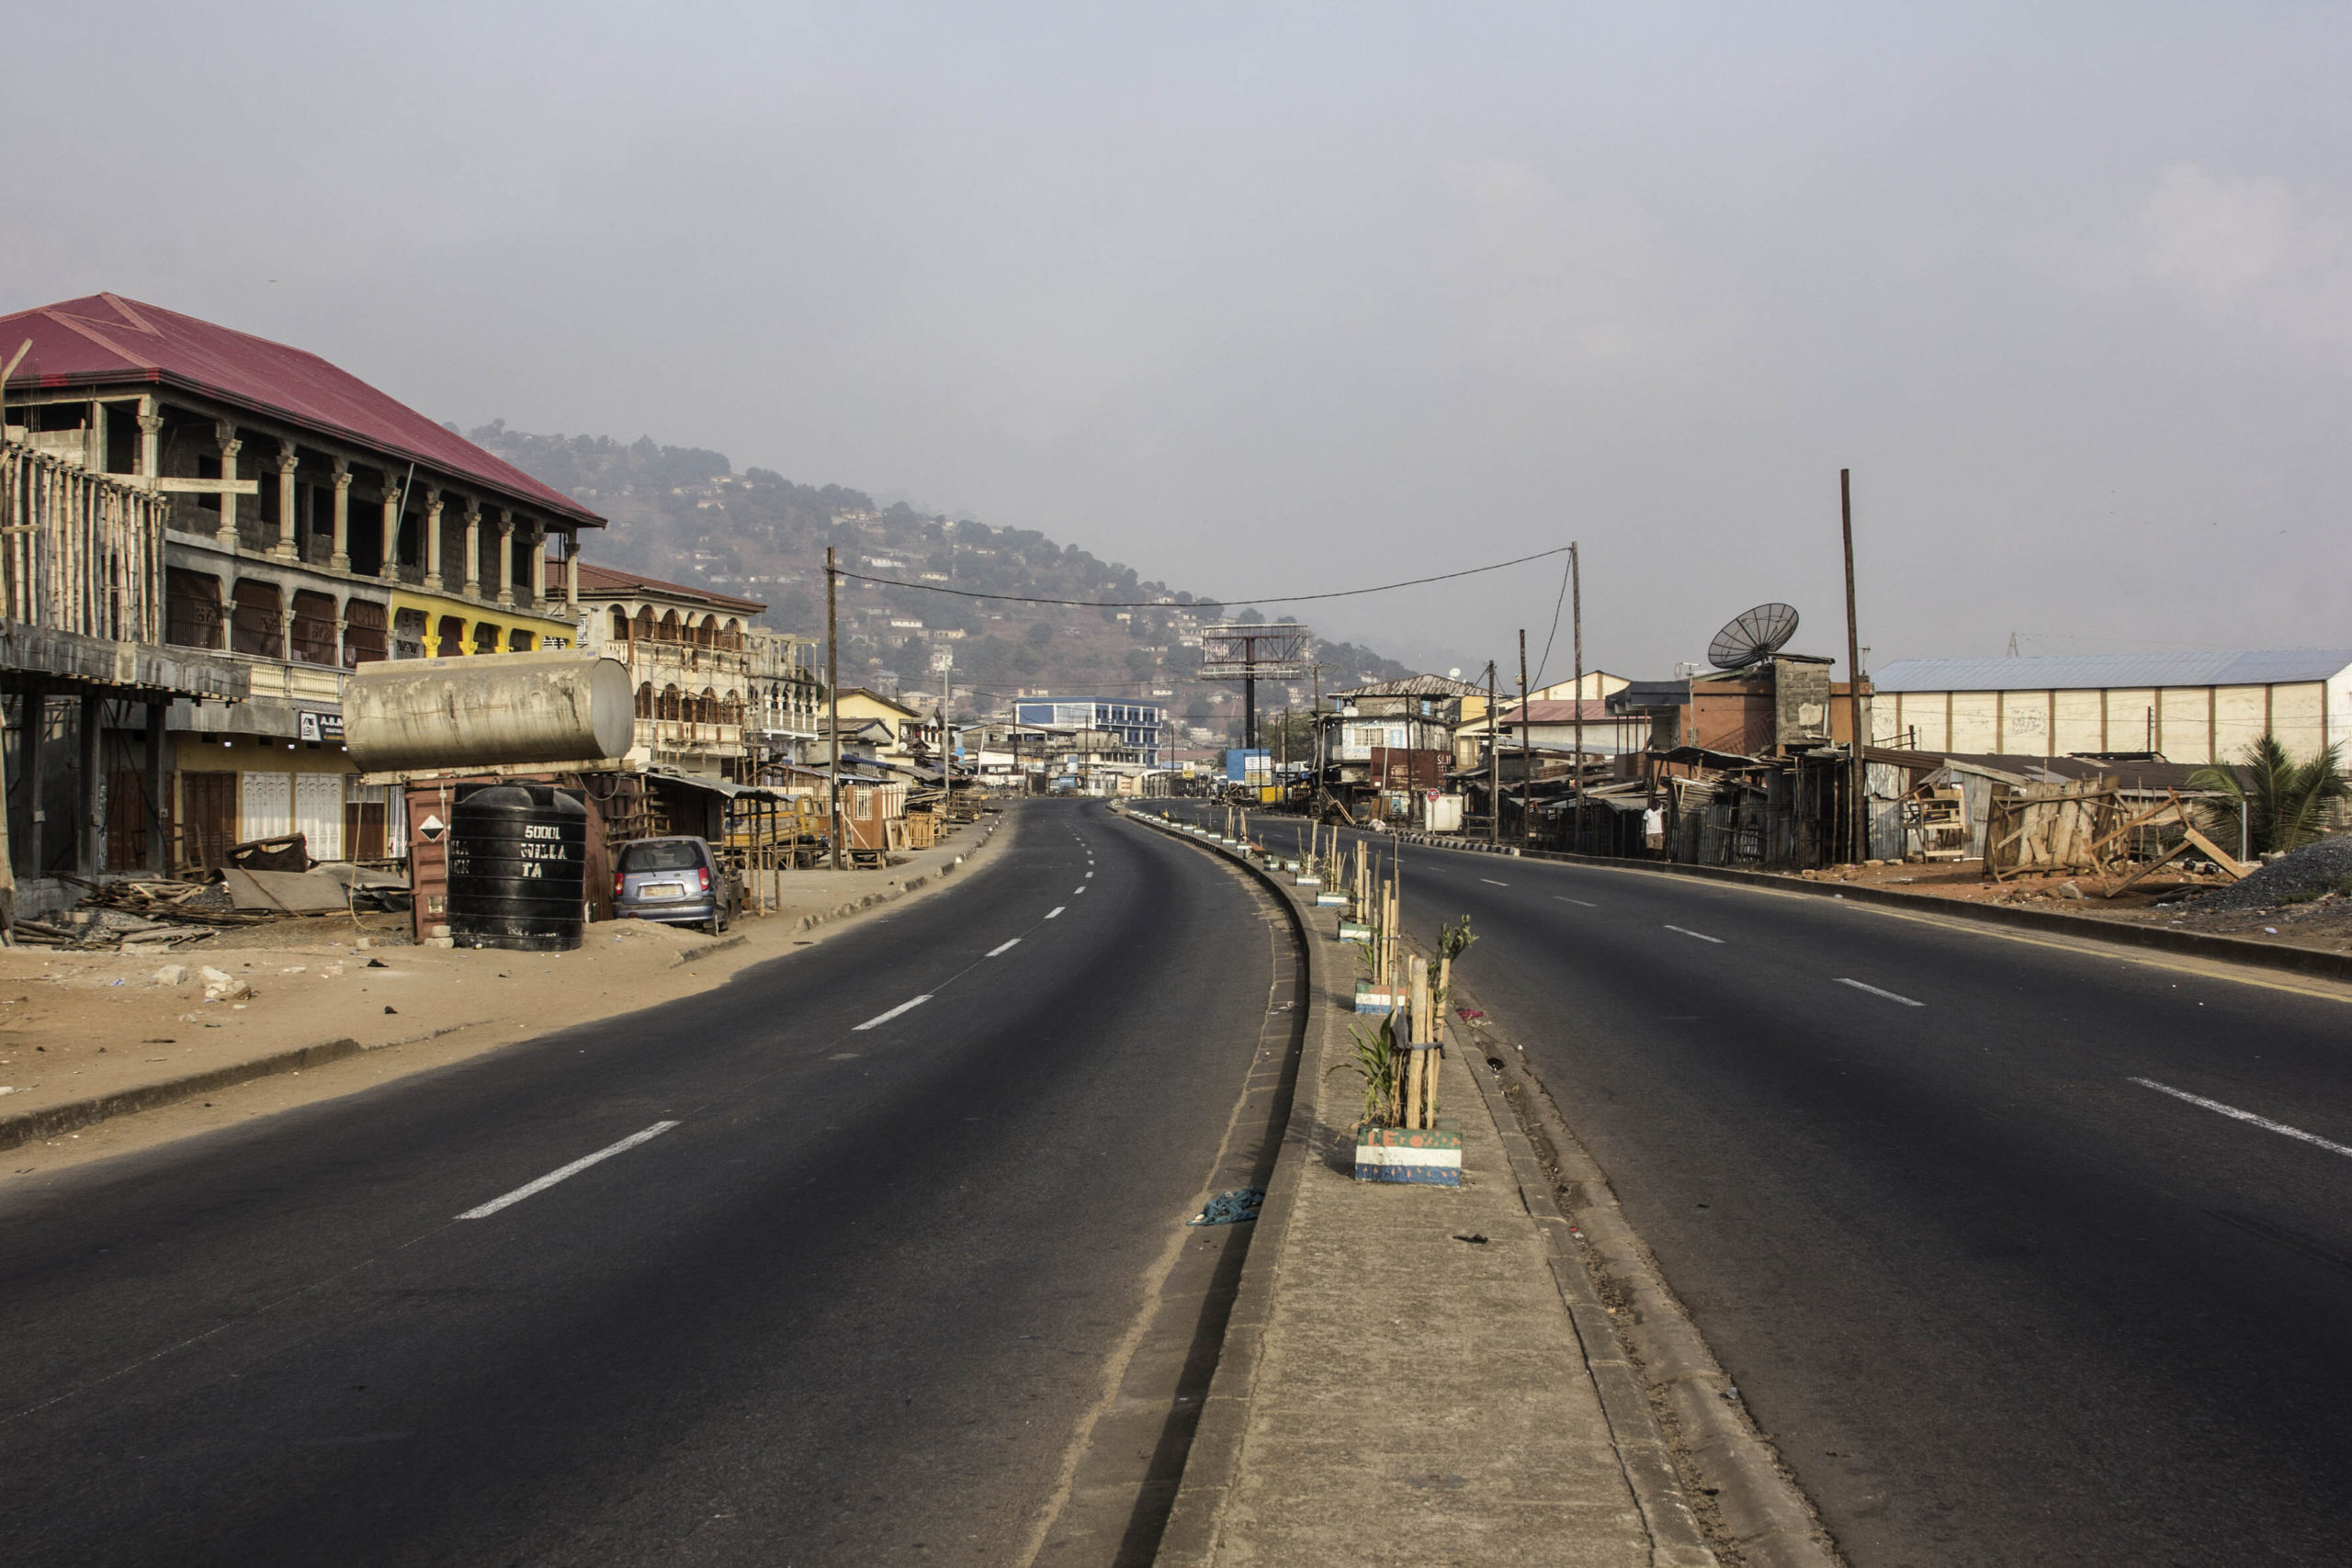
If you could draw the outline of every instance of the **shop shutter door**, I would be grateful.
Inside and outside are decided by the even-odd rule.
[[[294,775],[294,829],[305,835],[307,852],[313,860],[340,860],[344,858],[344,775],[325,773],[300,773]]]
[[[240,774],[240,841],[282,837],[292,831],[292,774],[286,773],[246,772]]]

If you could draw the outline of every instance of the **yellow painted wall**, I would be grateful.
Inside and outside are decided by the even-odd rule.
[[[1962,753],[1987,753],[1998,750],[1998,739],[1996,728],[1996,694],[1991,693],[1956,693],[1950,694],[1951,704],[1950,750]]]
[[[2107,694],[2106,743],[2100,750],[2119,751],[2139,751],[2152,749],[2150,717],[2156,699],[2154,689],[2115,689]]]
[[[2053,754],[2107,750],[2101,735],[2101,694],[2097,690],[2057,691],[2052,694]]]
[[[2272,687],[2272,729],[2290,756],[2301,761],[2314,757],[2322,747],[2323,700],[2325,687],[2317,682]]]
[[[2265,733],[2267,727],[2267,706],[2266,688],[2257,685],[2221,687],[2214,692],[2214,746],[2217,761],[2235,760]]]
[[[2051,719],[2049,694],[2045,692],[2010,692],[2002,694],[2001,741],[1993,749],[2000,752],[2021,755],[2041,755],[2051,750]]]
[[[2168,761],[2188,764],[2202,764],[2211,761],[2211,687],[2165,688],[2158,692],[2158,750]]]

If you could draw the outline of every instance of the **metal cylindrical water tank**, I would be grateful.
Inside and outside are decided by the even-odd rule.
[[[376,773],[597,762],[624,757],[635,739],[634,699],[627,667],[615,659],[562,650],[367,663],[348,676],[343,698],[345,747],[362,772]]]
[[[447,922],[455,945],[530,951],[569,951],[582,945],[588,812],[578,793],[551,785],[518,783],[483,786],[464,794],[453,806],[447,844]]]

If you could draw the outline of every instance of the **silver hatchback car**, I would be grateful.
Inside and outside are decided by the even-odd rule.
[[[708,843],[699,837],[681,836],[639,840],[622,846],[615,861],[613,898],[616,917],[669,923],[703,923],[715,934],[725,931],[741,910],[741,889],[733,875],[718,863]]]

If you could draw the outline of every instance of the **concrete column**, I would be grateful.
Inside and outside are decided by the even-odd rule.
[[[295,446],[292,442],[281,440],[278,462],[278,539],[273,553],[281,558],[293,558],[297,554],[295,542],[297,486],[295,476],[299,462]]]
[[[382,546],[379,574],[387,581],[396,580],[398,575],[398,557],[401,496],[400,484],[390,472],[386,470],[381,499],[382,522],[381,528]]]
[[[480,598],[481,592],[480,562],[479,558],[481,514],[479,505],[469,502],[465,514],[464,578],[464,592],[468,597]]]
[[[280,634],[277,651],[272,656],[283,661],[291,662],[291,631],[295,617],[290,591],[280,589],[283,596],[280,613]]]
[[[424,524],[425,544],[425,568],[424,583],[426,588],[437,591],[443,589],[441,526],[442,501],[437,488],[429,486],[425,490],[426,503]]]
[[[498,525],[498,541],[499,561],[497,604],[511,607],[515,604],[513,547],[515,525],[512,513],[503,513]]]
[[[242,446],[232,424],[222,422],[216,424],[216,437],[220,446],[223,481],[234,481],[237,477],[237,460]],[[237,496],[233,488],[224,488],[219,497],[220,512],[218,540],[225,547],[235,548],[238,539],[236,516]]]
[[[333,544],[331,565],[334,570],[348,571],[350,565],[348,547],[349,494],[353,478],[346,461],[339,457],[334,460]]]
[[[153,699],[144,704],[146,732],[146,870],[154,876],[169,875],[171,868],[166,829],[172,814],[166,809],[171,773],[166,765],[168,699]]]
[[[545,553],[548,536],[544,523],[534,521],[526,531],[526,558],[529,564],[525,583],[528,607],[541,610],[545,605]]]
[[[76,874],[93,878],[100,870],[104,853],[105,778],[101,748],[104,699],[95,692],[85,692],[80,703],[80,735],[76,822]]]
[[[141,443],[139,471],[141,476],[153,479],[160,476],[160,435],[164,422],[155,398],[149,396],[140,399],[138,419]]]
[[[575,529],[567,535],[567,545],[565,559],[565,599],[568,608],[576,613],[579,604],[579,572],[581,558],[581,544],[579,532]]]
[[[88,404],[85,434],[85,468],[92,473],[103,473],[107,470],[108,457],[107,416],[104,403],[95,400]]]

